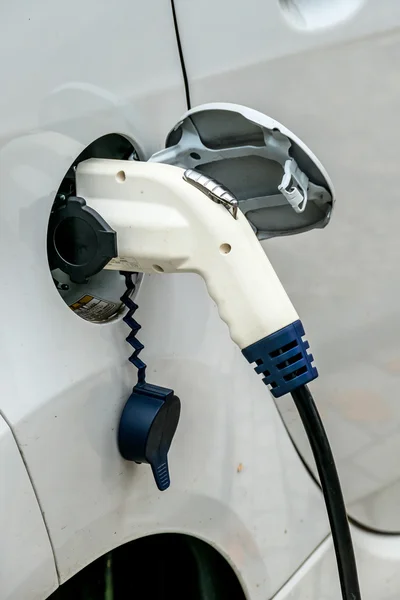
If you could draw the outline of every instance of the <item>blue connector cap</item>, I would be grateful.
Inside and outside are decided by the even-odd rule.
[[[157,487],[161,491],[166,490],[170,484],[168,464],[168,452],[178,424],[180,413],[180,400],[171,389],[161,387],[145,382],[134,387],[131,395],[127,401],[121,415],[118,433],[118,445],[120,453],[126,460],[150,464]]]
[[[293,323],[243,349],[242,352],[249,363],[256,363],[255,372],[264,375],[263,382],[270,387],[270,390],[274,397],[278,398],[310,382],[318,377],[318,370],[312,365],[313,356],[307,352],[309,344],[303,337],[305,333],[301,320],[297,320]]]

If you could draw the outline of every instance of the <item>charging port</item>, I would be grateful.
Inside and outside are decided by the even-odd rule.
[[[67,200],[76,195],[75,176],[76,166],[82,161],[92,158],[101,158],[131,160],[140,160],[136,149],[128,139],[118,134],[108,134],[94,141],[80,154],[68,170],[58,190],[52,207],[47,235],[48,243],[48,257],[51,274],[55,285],[61,297],[71,310],[80,317],[93,323],[103,323],[113,321],[120,318],[126,309],[119,299],[125,291],[125,279],[118,271],[103,270],[89,277],[83,277],[78,280],[71,276],[71,272],[79,268],[83,269],[90,259],[90,248],[91,234],[84,220],[76,219],[72,225],[72,219],[65,219],[60,223],[54,217]],[[78,226],[81,242],[79,249],[68,245],[68,237],[71,230],[71,223],[75,233]],[[63,260],[64,268],[54,264],[54,251]],[[135,283],[137,290],[142,276],[137,274]]]

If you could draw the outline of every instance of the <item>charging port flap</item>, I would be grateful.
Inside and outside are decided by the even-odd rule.
[[[165,149],[153,155],[149,161],[166,163],[195,170],[218,181],[228,188],[238,200],[239,207],[249,220],[260,240],[277,236],[293,234],[312,229],[325,227],[330,220],[334,199],[333,188],[325,169],[305,144],[280,123],[261,113],[246,107],[225,103],[213,103],[196,107],[185,114],[168,135]]]

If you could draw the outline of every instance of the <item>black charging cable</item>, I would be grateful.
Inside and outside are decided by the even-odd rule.
[[[338,569],[343,600],[361,600],[356,563],[348,519],[340,483],[331,448],[321,419],[311,393],[305,384],[291,392],[292,397],[298,411],[308,438],[315,460],[324,497],[332,534]]]

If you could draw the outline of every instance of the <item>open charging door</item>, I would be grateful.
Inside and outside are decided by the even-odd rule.
[[[283,235],[288,235],[325,227],[329,222],[334,202],[334,191],[328,175],[320,162],[306,145],[282,124],[257,111],[243,106],[226,103],[212,103],[199,106],[190,110],[184,115],[167,136],[165,149],[153,155],[149,160],[196,170],[218,181],[228,188],[238,200],[239,207],[248,219],[260,240]]]

